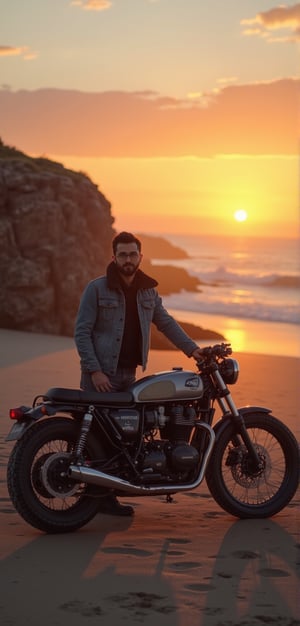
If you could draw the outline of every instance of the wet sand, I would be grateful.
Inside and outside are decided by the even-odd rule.
[[[55,536],[45,535],[27,525],[13,509],[7,494],[5,473],[7,460],[12,445],[3,441],[11,426],[7,415],[9,407],[32,402],[33,397],[53,386],[78,387],[79,363],[72,339],[0,330],[0,454],[1,458],[0,495],[0,524],[1,580],[0,617],[2,626],[64,626],[69,623],[73,626],[118,626],[140,624],[147,626],[250,626],[269,624],[280,626],[295,626],[300,624],[299,599],[299,550],[300,546],[299,491],[285,510],[273,518],[264,520],[237,520],[226,513],[213,501],[204,482],[195,492],[176,495],[173,503],[167,503],[163,497],[122,499],[135,507],[135,518],[122,518],[100,515],[77,533]],[[249,404],[267,406],[292,429],[298,440],[300,431],[298,388],[300,360],[292,357],[277,357],[242,353],[237,355],[241,370],[239,382],[231,391],[238,406]],[[152,351],[147,374],[177,366],[193,369],[193,362],[179,353]]]

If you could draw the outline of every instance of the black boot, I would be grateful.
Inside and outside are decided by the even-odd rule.
[[[134,510],[132,506],[128,505],[122,505],[113,494],[109,494],[109,495],[101,497],[99,500],[99,513],[118,516],[134,516]]]

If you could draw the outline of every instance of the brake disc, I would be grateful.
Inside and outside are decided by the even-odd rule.
[[[271,472],[271,459],[266,449],[261,444],[255,444],[255,448],[260,460],[261,467],[254,470],[253,463],[246,446],[241,446],[237,449],[233,449],[233,455],[237,457],[234,462],[229,463],[232,475],[235,481],[241,486],[247,488],[256,488],[267,481]]]

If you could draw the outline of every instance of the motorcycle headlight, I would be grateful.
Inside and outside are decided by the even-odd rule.
[[[225,383],[229,385],[234,384],[237,382],[239,374],[239,365],[236,359],[227,358],[219,366],[219,370],[222,376]]]

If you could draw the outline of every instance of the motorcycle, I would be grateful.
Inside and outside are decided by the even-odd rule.
[[[10,410],[10,418],[15,421],[5,441],[15,441],[8,463],[7,480],[9,495],[16,510],[24,520],[34,527],[46,533],[59,533],[75,531],[89,522],[99,512],[99,499],[108,494],[135,497],[165,495],[170,502],[174,494],[197,489],[205,477],[211,495],[226,512],[239,518],[262,518],[274,516],[289,503],[297,490],[299,474],[299,446],[293,434],[268,408],[256,406],[236,407],[228,387],[238,382],[239,362],[233,358],[230,344],[223,343],[204,348],[195,372],[177,368],[142,377],[124,392],[107,393],[89,392],[75,389],[51,388],[43,395],[35,398],[31,407],[21,406]],[[221,411],[221,418],[213,425],[216,402]]]

